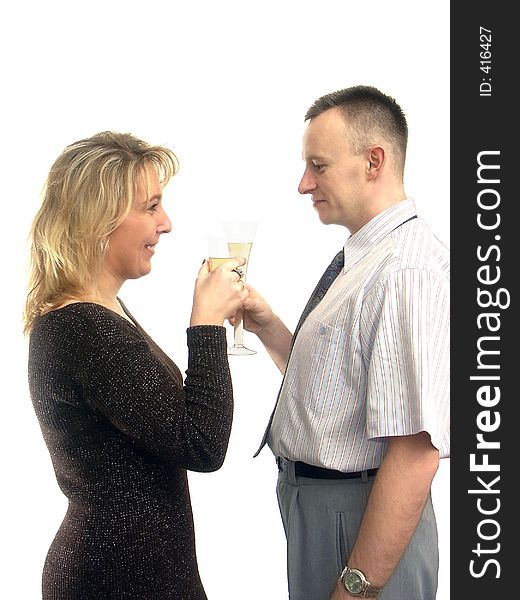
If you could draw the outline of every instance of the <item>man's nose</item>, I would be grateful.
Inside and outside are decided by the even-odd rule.
[[[298,186],[298,190],[300,194],[305,194],[310,193],[316,188],[316,184],[314,179],[310,173],[308,167],[304,173]]]

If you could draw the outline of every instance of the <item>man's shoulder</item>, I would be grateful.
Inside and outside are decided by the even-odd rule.
[[[450,268],[450,253],[448,248],[437,236],[424,220],[417,218],[405,227],[396,230],[392,236],[393,267],[398,270],[405,269],[416,269],[436,272],[440,275],[449,276]]]

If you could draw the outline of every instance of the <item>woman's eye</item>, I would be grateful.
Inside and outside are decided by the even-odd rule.
[[[155,204],[150,205],[148,209],[151,212],[156,212],[158,205],[158,203],[153,203]]]

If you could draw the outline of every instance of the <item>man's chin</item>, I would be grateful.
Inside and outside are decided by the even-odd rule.
[[[334,220],[324,213],[318,212],[318,216],[321,223],[325,225],[336,224]]]
[[[327,202],[317,202],[313,207],[317,214],[319,219],[323,224],[327,225],[331,224],[335,224],[333,217],[327,209]]]

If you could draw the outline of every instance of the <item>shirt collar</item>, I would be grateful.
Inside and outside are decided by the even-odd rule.
[[[371,248],[395,229],[411,218],[418,215],[412,198],[406,198],[375,216],[359,230],[348,238],[344,246],[344,272],[368,253]]]

